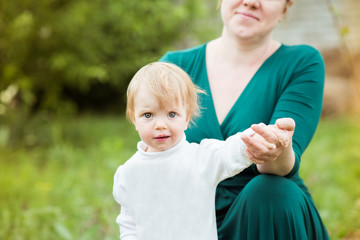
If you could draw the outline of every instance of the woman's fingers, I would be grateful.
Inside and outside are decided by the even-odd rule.
[[[295,123],[293,119],[289,118],[283,118],[277,120],[275,125],[270,125],[266,126],[266,125],[261,123],[259,124],[253,124],[251,128],[257,133],[262,136],[265,140],[277,146],[281,145],[282,146],[286,147],[289,143],[294,131],[295,127]]]
[[[255,157],[249,150],[250,149],[246,149],[247,154],[252,162],[255,164],[262,164],[267,162],[264,160],[260,160]]]
[[[277,120],[275,124],[279,129],[290,131],[294,131],[295,129],[295,121],[291,118],[281,118]]]

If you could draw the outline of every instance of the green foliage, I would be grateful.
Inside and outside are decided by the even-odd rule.
[[[82,116],[78,118],[62,119],[53,119],[43,116],[30,124],[32,130],[27,130],[26,145],[12,148],[0,147],[0,239],[84,239],[117,239],[120,234],[115,221],[120,208],[112,196],[113,175],[117,167],[128,159],[136,150],[136,143],[139,138],[133,126],[121,116]],[[349,237],[360,228],[360,190],[359,185],[360,175],[359,158],[360,126],[357,121],[346,119],[322,120],[313,140],[303,156],[301,167],[301,174],[311,192],[332,239],[353,239]]]
[[[208,16],[213,13],[215,6],[203,0],[142,0],[138,1],[116,0],[39,0],[35,2],[27,0],[0,1],[0,141],[7,141],[9,146],[23,141],[35,112],[49,112],[57,116],[70,115],[79,112],[79,108],[89,110],[104,109],[118,112],[124,110],[125,94],[127,85],[134,73],[145,64],[157,60],[167,51],[173,49],[175,44],[189,42],[192,46],[197,39],[208,39],[205,32],[212,33],[210,22],[206,23]]]
[[[191,23],[197,18],[202,16],[199,0],[142,0],[138,1],[116,0],[96,0],[92,1],[82,0],[38,0],[35,5],[33,1],[25,0],[16,0],[12,1],[0,0],[0,50],[1,54],[0,63],[0,92],[6,89],[11,85],[18,88],[21,101],[28,106],[35,106],[41,109],[57,110],[62,105],[75,107],[69,98],[64,95],[64,88],[79,93],[88,94],[90,89],[102,85],[117,89],[121,94],[135,71],[141,66],[151,61],[156,61],[175,42],[180,41],[187,34],[191,34],[194,30]]]

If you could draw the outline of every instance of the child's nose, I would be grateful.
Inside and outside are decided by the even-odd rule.
[[[163,118],[160,118],[156,119],[155,125],[155,129],[159,130],[162,129],[166,129],[167,127],[165,120]]]

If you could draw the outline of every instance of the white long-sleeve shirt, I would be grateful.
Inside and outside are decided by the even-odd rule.
[[[241,132],[223,141],[208,139],[204,140],[199,144],[187,142],[185,137],[175,146],[165,151],[159,152],[144,152],[145,147],[143,142],[138,142],[138,150],[125,164],[120,166],[115,173],[113,193],[116,201],[121,205],[121,211],[116,220],[120,228],[120,239],[126,240],[217,240],[217,233],[215,211],[215,193],[216,187],[219,182],[240,172],[252,163],[248,157],[245,150],[246,146],[240,138]]]

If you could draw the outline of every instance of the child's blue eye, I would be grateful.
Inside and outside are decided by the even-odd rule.
[[[171,118],[175,118],[177,115],[177,113],[173,112],[171,112],[167,115]]]
[[[144,118],[151,118],[152,116],[152,114],[150,113],[146,113],[142,116],[144,116]]]

